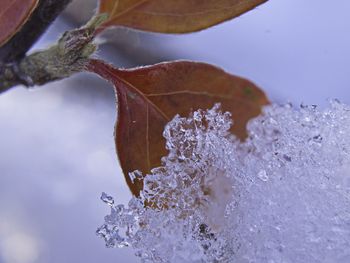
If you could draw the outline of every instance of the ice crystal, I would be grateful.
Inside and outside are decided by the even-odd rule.
[[[108,247],[132,246],[143,262],[264,262],[268,263],[311,262],[350,262],[350,107],[333,101],[327,110],[320,110],[313,106],[305,106],[295,109],[290,105],[272,105],[265,108],[263,114],[248,124],[249,137],[243,144],[229,133],[232,122],[229,114],[220,112],[219,104],[212,109],[196,111],[187,118],[176,116],[165,128],[164,134],[169,155],[163,158],[163,166],[154,169],[144,180],[144,189],[139,198],[132,198],[127,206],[115,204],[109,196],[103,194],[102,198],[111,208],[111,214],[105,217],[105,224],[98,229],[97,234],[104,238]],[[130,177],[137,179],[143,178],[137,170]]]

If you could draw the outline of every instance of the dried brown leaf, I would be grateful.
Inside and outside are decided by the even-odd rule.
[[[209,27],[238,16],[246,12],[267,1],[267,0],[192,0],[100,0],[99,13],[108,13],[110,18],[104,25],[104,28],[112,25],[123,26],[146,31],[166,33],[184,33],[198,31]]]
[[[98,74],[114,84],[118,100],[118,117],[115,142],[120,162],[129,187],[134,195],[138,195],[142,187],[142,182],[133,183],[128,174],[135,170],[139,170],[146,174],[153,168],[161,165],[161,157],[166,155],[165,141],[162,135],[165,125],[177,114],[187,116],[191,111],[210,108],[216,103],[221,103],[222,109],[231,112],[235,123],[231,131],[243,140],[246,136],[246,124],[252,118],[260,114],[262,105],[268,104],[268,100],[265,95],[258,87],[248,80],[228,74],[221,69],[208,64],[182,61],[163,63],[145,67],[125,70],[116,68],[98,60],[91,60],[89,70]]]
[[[14,34],[16,34],[27,21],[32,13],[35,9],[39,1],[40,0],[1,0],[0,3],[0,46],[4,45]]]

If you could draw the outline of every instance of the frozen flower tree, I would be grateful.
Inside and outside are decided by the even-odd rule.
[[[228,113],[222,113],[218,105],[207,111],[196,111],[187,118],[176,116],[166,127],[164,133],[169,153],[163,160],[163,166],[153,169],[144,181],[144,188],[139,198],[133,197],[128,206],[116,205],[111,197],[103,193],[102,200],[111,205],[111,214],[106,216],[104,225],[99,228],[97,234],[104,238],[108,247],[132,246],[143,262],[264,262],[268,263],[293,262],[350,262],[350,143],[350,107],[333,101],[328,109],[320,110],[313,106],[305,106],[295,109],[289,105],[274,105],[264,108],[264,114],[249,123],[249,139],[243,144],[228,132],[232,122]],[[132,175],[135,181],[142,175],[136,170]]]

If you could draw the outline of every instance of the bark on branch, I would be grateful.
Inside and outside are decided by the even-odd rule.
[[[28,87],[36,85],[41,85],[56,80],[68,77],[77,72],[83,71],[88,59],[96,49],[96,47],[92,42],[95,36],[95,31],[97,27],[107,19],[107,15],[102,14],[94,17],[82,28],[65,32],[56,44],[45,50],[36,52],[17,61],[0,65],[0,93],[5,91],[17,85],[22,84]]]
[[[38,5],[28,21],[15,36],[14,36],[4,45],[0,49],[0,61],[4,64],[9,63],[13,63],[24,57],[26,53],[45,31],[48,27],[57,17],[65,8],[72,0],[40,0]]]

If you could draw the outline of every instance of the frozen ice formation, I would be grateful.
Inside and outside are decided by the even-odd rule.
[[[166,127],[164,133],[169,153],[163,160],[163,166],[153,169],[144,181],[144,189],[140,198],[132,198],[127,206],[114,204],[113,199],[105,194],[101,197],[111,208],[111,213],[105,217],[105,222],[97,231],[98,235],[104,238],[108,247],[132,247],[143,262],[233,262],[282,263],[327,262],[346,263],[350,261],[350,108],[335,101],[326,109],[321,111],[314,106],[302,106],[296,109],[289,105],[272,105],[265,108],[263,114],[248,124],[249,138],[242,144],[229,131],[232,123],[229,113],[222,113],[218,104],[209,110],[198,110],[186,118],[176,116]],[[136,171],[132,175],[136,181],[142,175]]]

